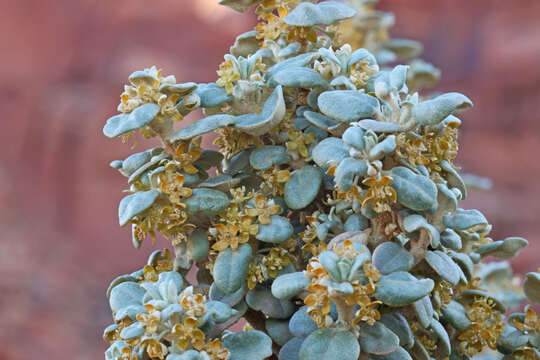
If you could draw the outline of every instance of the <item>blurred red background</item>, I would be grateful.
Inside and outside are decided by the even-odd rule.
[[[155,64],[167,74],[175,74],[179,82],[206,82],[216,80],[215,70],[237,34],[249,30],[254,24],[254,16],[238,14],[216,6],[217,0],[163,0],[150,2],[141,0],[80,1],[0,0],[2,19],[0,23],[0,106],[5,125],[0,133],[0,226],[2,230],[0,244],[0,359],[101,359],[106,345],[101,339],[102,329],[112,321],[104,293],[110,279],[140,267],[152,249],[149,241],[137,252],[132,248],[128,229],[117,226],[117,205],[126,186],[125,179],[108,166],[109,161],[123,158],[133,151],[120,141],[106,139],[101,132],[105,120],[114,114],[124,84],[130,72]],[[497,240],[512,235],[527,237],[532,246],[513,262],[518,272],[534,271],[540,264],[540,182],[540,117],[538,109],[540,98],[540,3],[536,0],[505,1],[501,0],[381,0],[381,8],[394,10],[397,20],[393,35],[421,40],[425,46],[424,58],[443,69],[443,79],[437,90],[463,92],[473,99],[476,106],[463,117],[459,163],[466,171],[490,177],[495,183],[491,192],[474,192],[463,206],[482,209],[494,225],[493,237]]]

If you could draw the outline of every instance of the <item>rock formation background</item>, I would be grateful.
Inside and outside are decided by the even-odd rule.
[[[153,248],[148,240],[138,252],[131,247],[129,229],[117,226],[117,205],[126,186],[125,179],[108,166],[109,161],[126,157],[132,150],[120,141],[106,139],[101,132],[105,120],[114,114],[123,85],[131,71],[155,64],[167,74],[175,74],[178,81],[206,82],[216,80],[215,71],[236,35],[252,28],[254,16],[237,14],[216,6],[217,0],[163,0],[151,2],[140,0],[80,1],[0,0],[3,20],[0,24],[0,106],[4,126],[0,132],[0,320],[0,358],[4,360],[41,359],[101,359],[106,345],[101,339],[102,329],[112,321],[104,293],[113,277],[138,269]],[[489,177],[495,182],[492,191],[472,193],[465,206],[482,210],[495,227],[492,233],[495,241],[513,235],[524,236],[532,246],[513,262],[518,273],[536,270],[539,265],[540,245],[540,116],[538,111],[540,98],[540,20],[540,3],[535,0],[504,1],[500,0],[381,0],[381,8],[395,11],[397,24],[392,33],[396,36],[421,40],[425,46],[424,58],[442,69],[444,77],[437,90],[463,92],[473,99],[475,107],[463,116],[459,163],[466,171]],[[167,246],[163,239],[157,246]]]

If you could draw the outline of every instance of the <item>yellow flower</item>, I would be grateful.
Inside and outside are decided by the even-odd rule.
[[[471,357],[481,352],[487,347],[492,349],[496,349],[496,342],[504,331],[504,325],[501,319],[501,315],[498,311],[494,310],[495,304],[491,299],[484,297],[479,297],[474,300],[472,305],[467,308],[467,316],[471,322],[471,326],[461,333],[458,337],[460,341],[458,348],[461,353]]]
[[[238,246],[239,244],[247,242],[247,239],[239,238],[238,235],[239,230],[236,226],[229,224],[215,224],[214,228],[217,233],[216,235],[218,240],[211,248],[218,251],[223,251],[229,247],[231,247],[234,251]]]
[[[357,304],[362,306],[366,306],[370,304],[371,300],[370,296],[375,292],[375,287],[373,283],[368,283],[364,286],[360,281],[356,281],[352,283],[352,285],[354,290],[352,294],[345,294],[344,297],[347,304],[350,305]]]
[[[274,195],[283,195],[284,191],[285,183],[290,180],[290,172],[287,170],[276,170],[275,168],[271,168],[261,173],[261,175],[264,180],[263,190],[267,190]]]
[[[198,318],[202,317],[206,312],[205,297],[201,294],[193,293],[193,286],[190,286],[185,289],[182,292],[179,296],[179,301],[182,307],[186,311],[185,315],[189,317]]]
[[[177,337],[177,343],[179,347],[185,350],[188,349],[190,343],[195,347],[203,345],[205,336],[201,330],[196,327],[197,323],[196,319],[189,317],[184,320],[183,324],[177,324],[173,326],[172,333],[173,336]]]
[[[198,169],[192,164],[201,157],[201,149],[197,146],[192,147],[194,148],[189,149],[187,143],[181,143],[175,150],[174,159],[177,163],[176,165],[180,171],[182,170],[189,174],[194,174],[198,172]]]
[[[267,201],[262,194],[259,194],[255,197],[254,202],[255,208],[246,208],[245,210],[247,215],[251,217],[257,217],[258,222],[261,224],[270,224],[271,220],[271,215],[278,214],[280,208],[279,205],[269,205]]]
[[[366,261],[363,266],[363,269],[364,277],[368,278],[371,284],[372,283],[377,282],[381,277],[381,275],[379,271],[373,265],[368,262],[370,261]]]
[[[302,132],[298,132],[291,129],[288,134],[288,136],[290,141],[286,141],[286,146],[289,151],[297,151],[302,157],[307,158],[309,157],[309,154],[307,145],[311,144],[315,139],[315,134],[311,132],[307,134]]]
[[[353,324],[357,324],[361,321],[365,322],[371,326],[378,320],[380,320],[380,314],[378,310],[377,311],[378,306],[383,303],[380,301],[375,301],[368,304],[362,304],[360,309],[355,313],[355,317],[353,320]]]
[[[356,250],[352,241],[347,239],[343,243],[341,248],[339,248],[335,245],[333,250],[338,256],[350,259],[354,258],[360,254],[360,251]]]
[[[427,165],[430,161],[423,155],[427,150],[427,149],[422,139],[409,139],[405,133],[401,133],[403,134],[398,135],[396,139],[397,146],[396,153],[399,157],[404,158],[408,158],[409,163],[414,166],[418,165]]]
[[[365,207],[369,204],[372,204],[373,210],[379,213],[386,211],[391,211],[391,208],[388,202],[393,202],[394,204],[397,200],[397,195],[394,189],[390,185],[394,179],[388,176],[384,176],[379,178],[372,177],[365,179],[362,183],[369,187],[362,202],[362,206]]]
[[[540,332],[540,319],[534,310],[530,306],[526,311],[524,320],[522,323],[519,319],[515,319],[512,325],[522,332]]]
[[[349,77],[352,83],[359,89],[364,87],[369,79],[371,77],[377,73],[377,69],[375,67],[371,66],[366,62],[358,62],[354,64],[350,70],[350,75]]]
[[[160,174],[160,188],[163,193],[169,195],[169,200],[174,204],[179,206],[184,207],[183,203],[180,201],[184,198],[189,198],[192,194],[192,190],[189,188],[183,186],[185,182],[185,177],[178,173],[171,174],[167,171]]]
[[[145,338],[141,343],[141,347],[146,349],[147,352],[149,357],[153,359],[154,358],[158,358],[162,360],[164,359],[165,355],[167,355],[168,351],[166,346],[157,340],[153,338]]]
[[[157,326],[161,319],[161,314],[154,306],[147,304],[145,306],[147,313],[139,313],[136,317],[137,321],[141,322],[145,327],[145,335],[151,335],[157,331]]]
[[[309,27],[293,27],[289,32],[287,38],[288,42],[299,42],[304,44],[308,41],[316,44],[318,38],[317,34],[313,28]]]
[[[210,359],[215,360],[227,360],[230,356],[228,349],[224,348],[222,343],[218,338],[203,344],[197,344],[196,347],[197,350],[206,352],[209,356]]]
[[[261,8],[263,8],[258,11],[263,11],[270,12],[277,9],[280,15],[281,16],[286,16],[290,10],[291,10],[297,5],[299,0],[264,0],[261,4]]]
[[[284,22],[280,16],[277,16],[271,13],[262,16],[262,21],[258,23],[255,29],[257,32],[257,39],[272,40],[276,40],[282,33],[286,33],[288,29],[288,25]]]
[[[219,78],[216,82],[217,85],[225,88],[228,94],[231,94],[233,88],[236,81],[240,80],[240,74],[239,70],[233,60],[228,58],[219,65],[219,69],[217,72]]]
[[[224,127],[216,130],[216,132],[218,135],[214,142],[215,145],[219,146],[220,150],[225,156],[228,160],[229,159],[240,151],[247,149],[252,146],[261,146],[262,144],[260,138],[248,134],[240,131],[232,127]]]
[[[269,255],[264,257],[263,264],[266,268],[268,275],[273,278],[277,278],[277,272],[292,262],[291,258],[286,250],[281,248],[272,248]]]
[[[250,262],[248,268],[248,272],[247,279],[248,287],[249,289],[253,289],[257,284],[257,283],[261,283],[265,281],[266,280],[263,267],[262,264],[255,264],[254,262]]]
[[[122,351],[121,360],[138,360],[139,358],[139,357],[136,352],[135,352],[130,348],[126,347],[122,349]]]

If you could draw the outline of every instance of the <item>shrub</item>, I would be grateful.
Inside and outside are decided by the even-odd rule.
[[[121,97],[118,115],[109,118],[103,130],[106,136],[128,139],[137,131],[146,138],[158,137],[163,145],[111,162],[111,166],[128,178],[129,194],[119,202],[119,225],[131,225],[133,245],[138,249],[149,234],[154,240],[158,232],[170,240],[173,250],[156,250],[142,269],[114,279],[107,292],[115,323],[105,330],[104,337],[110,344],[105,359],[229,360],[440,359],[539,359],[540,321],[530,306],[507,317],[505,313],[525,299],[507,261],[483,263],[485,257],[508,259],[516,256],[528,241],[515,236],[494,242],[488,235],[492,227],[480,211],[460,209],[459,202],[467,196],[467,185],[453,163],[458,151],[458,130],[461,120],[453,115],[473,105],[463,94],[420,95],[417,91],[436,82],[441,74],[434,66],[417,59],[422,47],[416,41],[388,38],[393,15],[374,10],[375,0],[351,0],[349,5],[335,1],[263,0],[221,0],[223,4],[241,12],[255,7],[260,21],[254,30],[239,36],[219,68],[216,84],[178,83],[154,67],[132,73]],[[540,273],[530,272],[524,281],[524,293],[532,302],[540,302]],[[175,124],[200,107],[206,117],[177,129]],[[202,147],[202,136],[213,132],[218,151]],[[243,318],[247,321],[244,331],[234,333],[226,330]],[[196,282],[185,279],[190,270],[196,271]],[[390,66],[400,59],[409,61],[409,65]]]

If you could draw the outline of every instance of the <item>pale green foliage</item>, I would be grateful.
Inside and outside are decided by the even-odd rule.
[[[460,209],[459,202],[467,196],[467,186],[454,163],[458,148],[458,113],[473,104],[465,95],[453,92],[436,96],[417,92],[424,86],[435,84],[441,74],[434,66],[416,58],[423,47],[413,40],[387,38],[393,15],[375,10],[376,0],[325,1],[275,0],[220,0],[222,4],[240,12],[255,8],[260,20],[255,30],[239,35],[220,67],[216,84],[179,83],[154,67],[133,73],[121,97],[120,114],[109,118],[103,131],[106,136],[129,139],[137,129],[145,138],[158,137],[162,145],[110,163],[128,179],[129,192],[119,204],[119,224],[131,224],[133,245],[139,249],[148,235],[162,234],[171,241],[172,250],[155,251],[142,269],[113,280],[107,292],[114,322],[103,334],[110,345],[105,354],[107,360],[264,360],[322,360],[539,359],[540,321],[530,306],[505,318],[505,313],[525,299],[540,303],[540,274],[528,273],[522,290],[507,261],[484,263],[483,258],[513,259],[528,243],[522,238],[513,236],[497,242],[487,237],[492,227],[480,211]],[[179,128],[175,124],[200,107],[206,117]],[[202,136],[213,132],[219,151],[201,148]],[[244,331],[232,334],[228,329],[244,317],[248,324]],[[190,269],[197,273],[193,284],[185,278]],[[409,65],[395,65],[396,60],[412,59]]]

